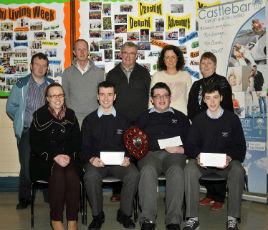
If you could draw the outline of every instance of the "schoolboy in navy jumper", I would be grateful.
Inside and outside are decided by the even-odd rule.
[[[82,150],[80,154],[82,160],[85,162],[84,167],[85,171],[84,180],[85,185],[90,204],[92,209],[93,219],[88,228],[90,230],[100,230],[104,220],[103,206],[102,183],[102,178],[109,176],[115,176],[121,179],[123,182],[121,193],[121,197],[120,208],[117,214],[117,220],[126,228],[135,228],[135,224],[131,219],[133,199],[136,193],[139,179],[139,173],[135,165],[131,163],[129,154],[124,147],[123,138],[123,134],[129,127],[129,123],[127,119],[116,111],[113,106],[113,103],[116,98],[115,88],[113,84],[107,81],[99,83],[97,97],[100,105],[98,109],[87,116],[84,120],[82,126]],[[122,165],[105,165],[100,158],[100,151],[125,151],[125,156]]]
[[[223,110],[220,104],[223,98],[219,85],[212,83],[205,88],[203,92],[203,100],[207,105],[208,109],[195,117],[189,132],[186,147],[187,145],[187,154],[192,158],[185,168],[185,178],[186,210],[186,217],[189,218],[183,230],[195,230],[199,228],[198,214],[199,200],[199,178],[203,175],[211,173],[215,173],[227,178],[228,196],[228,206],[227,210],[228,218],[226,225],[226,230],[238,230],[237,222],[241,215],[241,201],[244,184],[244,179],[245,171],[241,164],[244,160],[246,151],[246,144],[240,120],[235,114],[227,110]],[[206,167],[200,163],[200,152],[213,153],[226,153],[226,164],[222,167]]]
[[[179,145],[172,147],[167,147],[164,149],[160,149],[158,142],[159,139],[171,138],[173,137],[180,136],[183,144],[186,140],[188,129],[190,124],[188,118],[182,113],[170,107],[171,97],[171,92],[169,87],[163,82],[159,82],[155,84],[151,90],[151,101],[154,107],[141,115],[136,124],[148,135],[149,143],[149,151],[145,157],[142,160],[138,161],[138,167],[140,171],[139,193],[140,203],[142,211],[140,221],[142,230],[154,230],[157,213],[157,195],[158,177],[163,173],[166,178],[166,216],[165,221],[167,230],[180,230],[180,223],[182,219],[182,206],[184,195],[184,174],[183,170],[185,166],[186,157],[184,154],[184,147]]]

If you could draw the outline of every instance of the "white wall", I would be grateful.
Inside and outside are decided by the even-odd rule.
[[[11,119],[7,116],[5,107],[7,99],[0,99],[0,177],[9,176],[18,176],[20,167],[19,164],[17,145],[16,140],[13,129],[13,123]]]

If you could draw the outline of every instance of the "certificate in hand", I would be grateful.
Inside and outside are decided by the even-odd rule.
[[[100,154],[100,159],[103,161],[104,165],[121,165],[124,159],[124,157],[125,153],[123,152],[107,152],[101,151]]]
[[[213,167],[222,167],[226,165],[226,154],[220,153],[200,153],[200,164],[201,162],[204,166]]]
[[[160,149],[165,149],[167,147],[171,147],[183,145],[182,141],[181,140],[180,136],[177,136],[175,137],[163,139],[159,139],[158,142]]]

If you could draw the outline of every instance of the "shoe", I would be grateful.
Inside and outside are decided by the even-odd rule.
[[[116,195],[112,195],[110,199],[112,201],[110,202],[115,202],[120,201],[120,194],[114,194]]]
[[[238,220],[228,220],[226,223],[226,230],[240,230],[238,228],[237,221]]]
[[[92,221],[88,227],[88,230],[100,230],[103,223],[104,223],[105,217],[103,211],[101,212],[96,216],[93,216],[93,220]]]
[[[124,214],[121,210],[118,210],[117,215],[117,221],[122,224],[123,224],[124,228],[132,229],[136,227],[135,224],[131,218],[131,216],[128,216]]]
[[[217,211],[223,208],[224,204],[223,202],[218,202],[216,201],[211,207],[210,209],[213,210]]]
[[[141,230],[155,230],[155,224],[146,222],[143,222],[141,226]]]
[[[199,203],[202,207],[202,205],[213,204],[214,202],[214,200],[210,198],[206,197],[199,202]]]
[[[180,225],[178,224],[169,224],[166,226],[166,230],[180,230]]]
[[[17,205],[16,208],[18,210],[26,209],[28,205],[32,204],[31,203],[30,201],[25,199],[21,199]]]
[[[197,220],[192,219],[194,218],[189,218],[186,223],[184,228],[182,229],[185,230],[198,230],[199,228],[199,221]]]

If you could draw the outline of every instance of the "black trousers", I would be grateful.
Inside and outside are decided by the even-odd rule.
[[[202,184],[206,187],[207,191],[207,197],[212,199],[216,202],[224,202],[226,193],[226,181],[202,181]]]
[[[30,143],[29,132],[29,128],[24,128],[20,141],[18,144],[19,160],[20,164],[19,183],[19,200],[24,199],[28,200],[29,202],[31,199],[30,190],[31,186],[31,182],[29,169],[30,151],[31,153]]]
[[[80,193],[80,184],[79,171],[74,163],[70,163],[67,167],[62,167],[55,162],[51,170],[51,175],[49,179],[49,192],[50,214],[51,220],[59,221],[63,221],[63,213],[65,202],[66,204],[66,217],[68,221],[73,220],[77,220],[78,216],[79,203]]]

